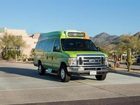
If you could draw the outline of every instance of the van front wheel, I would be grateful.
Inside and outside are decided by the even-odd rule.
[[[60,71],[60,77],[62,82],[68,82],[70,79],[70,75],[69,75],[65,66],[61,66]]]
[[[43,64],[38,64],[38,71],[39,75],[45,75],[45,70],[43,66],[41,65]]]

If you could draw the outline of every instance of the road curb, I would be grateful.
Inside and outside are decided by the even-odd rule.
[[[27,64],[33,64],[33,61],[25,61],[27,62],[19,61],[10,61],[4,60],[0,60],[1,63],[6,63],[6,62],[10,63],[14,63]]]
[[[109,72],[114,73],[125,75],[131,76],[138,77],[140,78],[140,73],[136,72],[129,72],[125,70],[115,70],[110,68],[109,71]]]

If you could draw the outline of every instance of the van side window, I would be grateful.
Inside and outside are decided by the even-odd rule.
[[[45,45],[44,41],[45,43],[44,39],[42,42],[41,40],[41,48],[40,48],[43,52]]]
[[[54,52],[60,52],[61,50],[60,44],[60,40],[56,39],[58,40],[55,40],[55,41],[53,49]]]
[[[51,52],[53,48],[54,39],[46,39],[48,40],[44,40],[44,46],[43,50],[49,52]]]

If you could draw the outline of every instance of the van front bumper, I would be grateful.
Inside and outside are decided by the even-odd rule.
[[[107,67],[108,66],[104,66],[102,67],[67,67],[68,72],[72,74],[82,74],[95,75],[100,75],[108,72],[109,71]],[[94,73],[93,74],[93,72],[94,72]]]

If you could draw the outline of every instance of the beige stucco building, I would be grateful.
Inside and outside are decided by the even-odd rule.
[[[8,35],[21,36],[23,40],[24,40],[26,44],[25,48],[21,49],[23,50],[23,54],[27,56],[29,59],[31,52],[31,50],[35,48],[37,42],[40,34],[38,33],[31,35],[27,35],[29,34],[25,31],[27,30],[17,29],[4,28],[0,28],[0,37],[3,37],[6,33]]]

